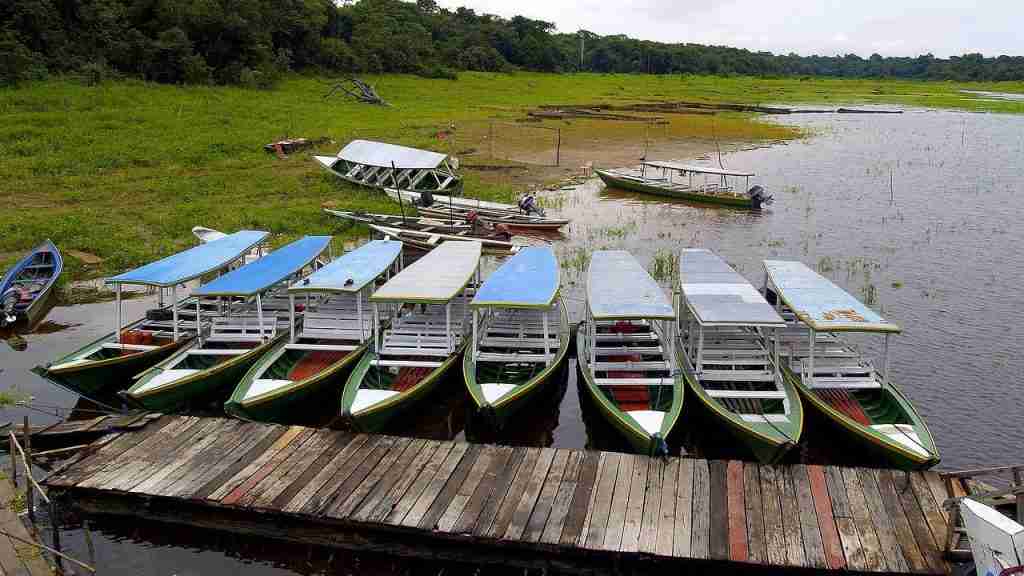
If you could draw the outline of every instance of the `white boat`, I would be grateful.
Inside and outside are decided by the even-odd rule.
[[[388,186],[406,188],[413,190],[447,190],[457,188],[462,180],[455,172],[457,162],[446,154],[368,140],[353,140],[334,157],[326,156],[314,156],[315,161],[328,171],[342,179],[355,184],[379,189]]]

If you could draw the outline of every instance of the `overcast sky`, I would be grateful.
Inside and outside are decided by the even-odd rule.
[[[724,45],[782,53],[833,55],[853,52],[865,57],[874,52],[887,56],[909,55],[914,56],[930,52],[939,57],[982,51],[987,56],[1024,55],[1024,0],[978,0],[974,3],[948,0],[727,0],[690,2],[683,0],[439,0],[440,5],[450,8],[465,6],[480,12],[509,17],[519,14],[531,18],[554,22],[560,32],[574,32],[582,28],[601,35],[625,34],[631,37],[672,43],[683,42]]]

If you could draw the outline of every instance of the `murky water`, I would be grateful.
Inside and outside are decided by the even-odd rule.
[[[563,266],[563,286],[568,305],[578,320],[589,252],[600,248],[629,248],[667,287],[673,274],[673,256],[688,245],[715,249],[758,286],[762,279],[761,259],[778,258],[802,259],[903,326],[905,333],[894,341],[891,371],[928,421],[943,456],[943,468],[958,468],[1018,462],[1024,429],[1017,380],[1024,370],[1020,352],[1024,302],[1017,289],[1024,264],[1023,201],[1024,117],[913,110],[903,115],[796,115],[778,119],[810,130],[814,136],[799,142],[726,154],[724,165],[758,172],[758,181],[776,195],[776,205],[760,214],[696,205],[608,190],[597,179],[551,199],[573,223],[566,239],[555,243]],[[281,544],[238,547],[229,543],[232,537],[203,532],[155,529],[108,521],[99,526],[99,561],[106,574],[276,574],[328,572],[331,552]],[[448,381],[413,422],[390,432],[445,438],[578,448],[590,445],[615,450],[617,441],[582,403],[571,369],[521,424],[497,438],[466,417],[465,400],[457,375]],[[55,309],[48,320],[67,329],[29,336],[26,352],[0,351],[0,388],[15,387],[33,396],[37,406],[72,406],[76,398],[34,377],[28,370],[108,331],[111,303]],[[389,559],[343,557],[347,565],[362,563],[382,572],[398,571]],[[153,302],[148,299],[128,302],[129,317],[136,316]],[[857,339],[869,353],[879,352],[880,339]],[[84,552],[80,531],[68,534],[75,549]],[[18,410],[7,410],[10,419],[21,419]],[[33,422],[46,417],[33,411]]]

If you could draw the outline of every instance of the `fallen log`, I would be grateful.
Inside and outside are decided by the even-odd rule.
[[[357,101],[372,104],[388,106],[389,104],[380,97],[373,86],[354,77],[347,78],[347,80],[335,83],[323,98],[326,99],[338,92],[343,92]]]

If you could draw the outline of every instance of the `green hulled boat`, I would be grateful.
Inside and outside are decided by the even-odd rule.
[[[643,161],[639,170],[619,169],[596,169],[595,172],[602,180],[609,187],[697,202],[757,210],[773,202],[773,198],[765,194],[761,186],[755,186],[746,191],[735,191],[728,178],[745,178],[748,186],[753,173],[690,165],[666,161]],[[695,178],[704,180],[695,182]]]
[[[667,439],[681,417],[685,395],[683,378],[677,369],[676,358],[672,351],[675,314],[663,291],[630,253],[623,251],[597,251],[592,254],[587,283],[587,319],[578,327],[577,348],[580,370],[590,396],[606,420],[621,433],[639,453],[650,455],[668,454]]]

